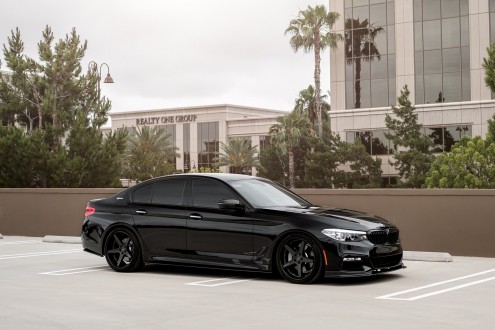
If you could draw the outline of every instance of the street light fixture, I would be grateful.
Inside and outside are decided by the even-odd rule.
[[[94,72],[98,73],[97,80],[97,107],[98,107],[97,111],[93,115],[93,120],[96,120],[97,117],[97,112],[99,112],[100,112],[101,100],[101,90],[100,83],[102,76],[102,70],[103,66],[106,66],[107,70],[107,75],[103,82],[106,83],[114,83],[113,78],[111,77],[109,68],[108,64],[104,63],[101,64],[98,70],[98,64],[94,61],[90,61],[88,65],[88,76],[89,76]]]
[[[102,75],[102,70],[103,66],[106,66],[107,70],[107,74],[103,82],[104,83],[114,83],[114,81],[110,74],[110,72],[108,64],[104,63],[102,63],[99,67],[99,71],[98,69],[98,65],[95,61],[91,61],[88,65],[88,70],[93,70],[97,72],[98,74],[98,99],[100,98],[100,94],[101,90],[100,83]]]

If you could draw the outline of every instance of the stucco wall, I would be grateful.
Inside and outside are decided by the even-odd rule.
[[[81,235],[81,226],[84,218],[84,214],[87,201],[91,199],[109,197],[122,189],[56,189],[0,189],[0,232],[4,235],[41,236],[50,235],[77,236]]]
[[[316,190],[296,189],[297,192],[315,204],[353,209],[381,216],[391,221],[399,227],[401,234],[401,239],[405,250],[447,252],[453,255],[495,257],[495,214],[494,210],[495,200],[495,190],[463,190],[409,189],[345,190]]]
[[[296,189],[297,192],[315,204],[359,210],[381,216],[395,223],[401,229],[401,239],[406,250],[448,252],[454,255],[495,257],[495,216],[493,211],[495,203],[495,190],[398,190],[394,189],[358,190]],[[31,236],[62,235],[79,236],[86,203],[90,199],[106,197],[114,194],[121,189],[0,189],[0,232],[4,235],[20,235]]]

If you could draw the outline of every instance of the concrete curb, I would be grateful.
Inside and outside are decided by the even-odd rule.
[[[439,252],[432,252],[410,251],[404,251],[403,260],[408,261],[415,261],[438,262],[453,262],[453,257],[449,253]],[[81,238],[76,236],[45,236],[41,242],[54,243],[79,244],[81,244]],[[0,238],[2,238],[1,233]]]
[[[58,243],[77,244],[81,244],[81,238],[77,236],[48,236],[50,235],[46,236],[42,239],[42,242],[51,243]]]
[[[453,261],[453,257],[448,253],[442,252],[431,252],[409,251],[404,251],[403,260],[411,261],[415,261],[438,262],[451,262]]]

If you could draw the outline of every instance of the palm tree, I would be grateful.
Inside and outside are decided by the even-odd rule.
[[[215,160],[217,161],[217,166],[230,166],[232,173],[242,174],[243,173],[249,173],[252,167],[259,166],[259,161],[257,155],[257,146],[252,147],[250,139],[242,138],[234,138],[229,140],[227,144],[220,142],[221,153],[219,155]]]
[[[291,34],[290,44],[295,53],[302,48],[305,52],[309,52],[314,49],[315,63],[314,76],[316,101],[315,106],[318,119],[318,130],[319,136],[321,139],[323,135],[322,114],[322,106],[320,82],[320,74],[321,70],[320,66],[321,58],[319,53],[328,47],[337,48],[337,42],[342,39],[341,34],[329,32],[340,15],[335,12],[327,12],[326,7],[323,5],[313,7],[309,6],[306,10],[300,11],[297,18],[290,21],[289,27],[285,30],[285,34]]]
[[[294,173],[294,150],[298,145],[301,138],[308,130],[308,119],[296,111],[293,111],[288,114],[277,118],[277,124],[272,125],[270,129],[270,135],[272,140],[280,150],[287,150],[289,161],[289,184],[291,189],[295,188]]]
[[[170,137],[165,128],[157,126],[153,127],[147,126],[140,127],[135,128],[136,132],[128,136],[128,143],[126,152],[124,156],[124,176],[128,179],[139,181],[143,181],[147,179],[166,174],[171,174],[175,169],[174,157],[181,157],[175,150],[179,149],[173,146]]]
[[[361,22],[359,19],[354,19],[348,18],[345,22],[345,47],[346,63],[351,64],[354,60],[355,64],[355,86],[354,84],[356,98],[355,99],[355,108],[361,108],[361,88],[360,84],[361,74],[361,61],[363,60],[367,62],[372,60],[375,58],[379,60],[381,59],[381,55],[376,46],[375,39],[378,33],[383,32],[383,27],[374,27],[373,24],[369,24],[367,19]]]
[[[310,133],[314,131],[316,115],[316,98],[314,86],[310,85],[307,88],[300,91],[298,97],[295,102],[294,112],[296,111],[303,115],[307,116],[309,120],[309,125]],[[327,113],[330,109],[330,105],[323,99],[327,97],[326,95],[321,97],[322,101],[322,113],[325,114],[323,119],[327,120]]]

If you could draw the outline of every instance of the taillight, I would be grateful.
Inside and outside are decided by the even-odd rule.
[[[89,216],[95,213],[96,211],[96,209],[92,207],[88,206],[86,206],[85,217]]]

